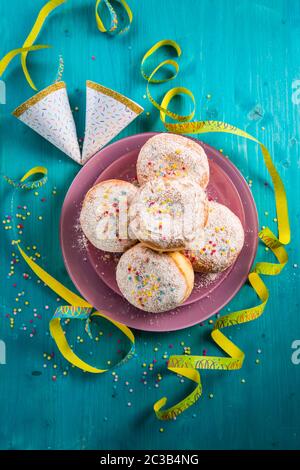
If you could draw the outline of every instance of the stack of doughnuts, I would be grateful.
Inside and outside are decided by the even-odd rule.
[[[115,179],[102,182],[92,187],[85,196],[80,215],[80,225],[88,241],[100,250],[117,253],[123,253],[116,268],[116,278],[119,289],[128,302],[142,310],[155,313],[171,310],[183,304],[191,294],[194,286],[194,272],[207,273],[219,273],[230,267],[236,260],[243,247],[244,241],[244,230],[239,218],[228,208],[220,203],[208,200],[205,190],[209,181],[209,166],[206,154],[202,146],[191,139],[176,135],[162,133],[150,138],[140,150],[137,162],[137,177],[139,188],[125,181]]]
[[[139,188],[133,199],[129,209],[129,234],[154,250],[165,251],[183,250],[194,241],[203,237],[203,227],[206,225],[208,216],[208,202],[205,192],[196,181],[186,177],[178,178],[160,177],[149,181]]]

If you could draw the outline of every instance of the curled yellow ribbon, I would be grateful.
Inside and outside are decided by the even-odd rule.
[[[48,176],[47,177],[48,171],[46,167],[40,166],[36,166],[27,171],[20,180],[14,180],[7,176],[4,176],[4,179],[11,185],[15,188],[22,189],[36,189],[42,186],[47,182]],[[35,177],[32,180],[31,177]]]
[[[23,45],[23,48],[32,46],[36,39],[39,34],[42,27],[49,14],[56,8],[67,0],[51,0],[45,4],[40,11],[34,24],[32,28]],[[21,62],[23,71],[25,75],[27,81],[33,90],[38,90],[32,80],[28,71],[26,60],[27,59],[28,51],[24,51],[21,55]]]
[[[120,21],[116,12],[109,0],[96,0],[95,11],[96,23],[100,32],[104,33],[115,34],[122,34],[128,31],[133,19],[133,15],[131,10],[129,6],[125,0],[116,0],[122,7],[124,11],[126,16],[123,27],[120,26]],[[99,12],[102,3],[105,5],[109,13],[110,19],[110,27],[106,28]]]
[[[27,52],[48,48],[51,46],[45,45],[34,45],[34,46],[18,48],[10,51],[0,60],[0,77],[2,76],[6,69],[9,64],[13,59],[15,57],[19,54],[21,54]]]
[[[191,394],[175,405],[167,409],[163,409],[168,399],[162,398],[154,404],[154,410],[158,419],[166,420],[174,418],[194,403],[201,396],[202,390],[201,380],[198,369],[211,369],[236,370],[241,368],[245,357],[244,352],[224,335],[221,331],[225,327],[237,325],[255,320],[263,313],[269,297],[269,291],[259,275],[278,275],[286,264],[288,260],[288,255],[283,245],[287,245],[290,241],[290,228],[288,214],[288,204],[285,189],[267,148],[254,137],[235,126],[219,121],[191,121],[195,113],[195,101],[193,93],[185,87],[176,87],[169,90],[165,95],[160,105],[150,94],[150,84],[161,83],[175,78],[179,70],[179,65],[173,60],[165,60],[159,63],[149,75],[145,71],[146,60],[161,47],[169,46],[173,48],[179,57],[181,53],[180,47],[175,41],[167,40],[158,42],[146,52],[141,63],[141,74],[147,81],[147,95],[149,100],[160,112],[160,117],[167,131],[180,134],[196,134],[212,132],[230,133],[251,140],[259,145],[263,156],[264,162],[273,182],[277,215],[279,235],[278,239],[270,229],[266,228],[259,233],[259,239],[273,252],[279,263],[258,262],[248,277],[249,282],[260,300],[260,304],[254,307],[237,311],[219,318],[214,324],[211,336],[215,342],[229,357],[207,356],[171,356],[168,365],[170,371],[188,378],[196,383],[196,387]],[[189,115],[183,116],[170,111],[168,107],[172,99],[180,94],[186,95],[192,100],[193,110]],[[167,65],[171,65],[176,72],[169,79],[159,80],[154,78],[158,71]],[[167,117],[176,122],[167,122]]]
[[[85,371],[93,373],[104,373],[110,369],[100,369],[89,364],[77,356],[67,342],[61,323],[61,319],[73,319],[86,320],[86,331],[91,337],[89,323],[94,317],[100,317],[115,325],[131,342],[131,348],[121,361],[113,366],[114,368],[128,361],[133,357],[135,349],[135,339],[133,334],[129,328],[122,324],[106,316],[103,312],[93,311],[93,307],[89,303],[66,287],[50,275],[27,255],[20,246],[20,240],[15,240],[13,243],[17,245],[19,251],[24,260],[36,275],[60,297],[71,305],[61,306],[57,308],[49,325],[51,334],[59,350],[66,360],[77,367]],[[20,180],[15,180],[5,177],[8,183],[12,185],[15,189],[35,189],[43,185],[47,182],[47,168],[40,166],[36,166],[27,171]]]
[[[9,52],[1,59],[0,64],[0,76],[3,74],[7,67],[10,62],[16,55],[21,54],[21,63],[24,74],[29,85],[35,90],[37,89],[34,83],[31,78],[28,70],[26,61],[28,52],[51,47],[47,45],[34,45],[35,40],[39,34],[44,23],[48,16],[53,10],[66,1],[67,0],[50,0],[41,9],[33,26],[22,47],[22,48],[15,49]]]
[[[27,58],[28,52],[51,47],[47,45],[33,45],[38,36],[47,18],[51,12],[59,6],[68,0],[50,0],[42,7],[30,32],[24,42],[23,47],[9,51],[0,61],[0,77],[2,76],[10,62],[16,55],[21,54],[21,64],[26,80],[32,89],[37,90],[37,88],[32,79],[29,73],[27,65]],[[133,19],[133,15],[129,6],[125,0],[116,0],[122,7],[125,13],[124,25],[121,28],[120,23],[121,23],[115,10],[112,6],[109,0],[96,0],[95,9],[95,13],[96,23],[99,30],[104,33],[115,34],[122,34],[129,30],[131,24]],[[99,10],[101,3],[105,4],[109,12],[110,18],[110,24],[109,28],[106,28],[99,13]]]
[[[23,251],[19,244],[17,244],[20,253],[28,265],[37,276],[51,289],[60,297],[71,305],[59,307],[56,311],[49,325],[51,334],[59,350],[65,359],[77,367],[85,371],[92,373],[104,373],[110,369],[100,369],[89,364],[77,356],[71,348],[66,338],[61,325],[61,319],[72,318],[70,319],[90,320],[94,317],[100,317],[115,325],[131,342],[131,348],[124,358],[117,364],[113,367],[123,364],[132,358],[135,350],[135,339],[133,334],[128,327],[108,317],[103,313],[98,311],[91,313],[93,308],[89,303],[63,285],[44,270]]]
[[[249,282],[260,300],[260,304],[254,307],[237,311],[219,318],[215,323],[211,335],[213,340],[228,356],[189,356],[175,355],[170,357],[168,369],[193,381],[197,385],[192,393],[172,407],[165,409],[167,399],[163,398],[155,403],[154,410],[158,419],[172,419],[196,402],[201,395],[202,389],[201,379],[198,370],[204,369],[223,370],[236,370],[241,368],[245,357],[244,352],[224,335],[221,330],[227,327],[237,325],[255,320],[263,313],[269,297],[269,292],[260,275],[278,275],[289,260],[284,246],[290,242],[290,231],[287,199],[283,183],[274,165],[270,154],[265,146],[249,134],[236,127],[220,121],[191,121],[195,112],[195,100],[191,91],[183,87],[174,88],[168,91],[159,105],[152,97],[149,88],[149,83],[161,83],[175,78],[179,70],[178,64],[172,59],[161,62],[150,74],[146,74],[144,68],[146,60],[160,47],[169,46],[174,48],[179,57],[182,51],[176,42],[168,40],[161,41],[151,48],[145,55],[142,62],[142,73],[147,82],[147,93],[150,101],[160,112],[161,119],[166,129],[171,132],[185,134],[197,134],[207,132],[217,132],[230,133],[253,141],[260,145],[265,164],[270,174],[274,187],[279,236],[275,236],[268,227],[259,233],[259,238],[273,253],[279,263],[258,262],[248,277]],[[62,355],[70,362],[81,369],[94,373],[104,373],[107,369],[97,368],[81,360],[72,350],[68,344],[60,323],[62,318],[68,318],[89,319],[93,316],[101,316],[116,325],[131,341],[132,347],[120,364],[131,358],[134,350],[134,337],[130,329],[123,325],[110,319],[101,312],[95,312],[91,314],[92,306],[83,299],[69,290],[51,276],[26,255],[17,242],[20,253],[31,268],[52,290],[67,301],[70,305],[58,308],[50,324],[51,333]],[[192,112],[186,116],[182,116],[170,111],[168,106],[173,97],[179,94],[185,94],[191,98],[194,106]],[[165,65],[171,65],[175,71],[173,75],[167,79],[154,79],[155,74]],[[32,174],[30,170],[22,179],[23,181]],[[166,122],[166,117],[173,119],[174,123]]]
[[[158,42],[148,50],[142,59],[141,66],[141,72],[144,79],[147,80],[147,86],[146,90],[148,99],[155,108],[159,110],[161,119],[164,120],[166,115],[175,120],[182,122],[189,121],[194,117],[195,111],[195,99],[193,93],[188,89],[184,87],[177,87],[167,92],[162,103],[160,104],[156,101],[155,101],[150,92],[149,85],[151,83],[158,84],[167,82],[176,78],[179,71],[179,66],[176,60],[168,59],[161,62],[155,67],[149,75],[145,71],[145,66],[148,59],[159,49],[163,47],[168,47],[174,50],[177,57],[181,57],[181,48],[174,40],[163,40]],[[184,94],[190,97],[194,106],[192,112],[185,116],[182,116],[167,109],[168,104],[174,96],[179,94]],[[174,73],[170,77],[162,79],[155,79],[154,77],[160,69],[161,69],[168,65],[174,69]]]

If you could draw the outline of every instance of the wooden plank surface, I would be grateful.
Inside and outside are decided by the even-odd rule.
[[[216,352],[209,339],[210,324],[170,334],[137,333],[137,358],[116,371],[117,375],[89,376],[73,369],[60,357],[48,332],[48,321],[58,302],[55,296],[32,276],[26,280],[28,270],[22,261],[16,263],[13,275],[8,276],[16,251],[11,245],[12,231],[3,229],[9,223],[4,216],[28,213],[22,238],[31,251],[40,253],[39,262],[55,276],[71,287],[60,253],[58,228],[60,211],[65,194],[78,169],[77,165],[10,115],[11,110],[33,94],[25,80],[17,57],[3,76],[7,90],[7,105],[0,105],[0,149],[1,173],[18,179],[30,166],[45,165],[49,170],[49,182],[38,194],[16,193],[13,200],[10,188],[1,180],[1,213],[5,223],[1,229],[1,297],[0,338],[6,345],[6,365],[0,365],[0,447],[14,449],[139,449],[300,448],[300,367],[291,362],[293,340],[300,339],[299,300],[299,161],[300,71],[300,1],[294,0],[128,0],[135,15],[132,27],[127,36],[111,38],[98,32],[94,19],[94,0],[70,0],[49,17],[37,43],[54,45],[51,50],[30,53],[28,59],[29,69],[38,87],[43,88],[55,79],[60,53],[65,63],[64,76],[77,123],[80,137],[84,134],[85,80],[90,79],[123,93],[143,105],[150,114],[135,121],[120,137],[144,131],[162,130],[158,114],[145,99],[145,83],[140,75],[139,66],[142,55],[156,41],[166,38],[177,39],[183,50],[180,73],[175,83],[190,87],[196,95],[198,118],[226,120],[255,135],[267,145],[285,182],[289,199],[293,241],[289,249],[290,263],[280,277],[266,280],[272,295],[264,316],[256,322],[232,330],[230,334],[246,353],[246,363],[241,371],[229,373],[207,371],[203,375],[203,398],[176,421],[163,423],[156,420],[152,407],[154,401],[165,395],[173,400],[180,398],[191,389],[189,384],[166,372],[164,353],[182,353],[182,341],[196,354],[206,350],[209,355]],[[255,145],[233,137],[207,135],[205,141],[224,150],[247,178],[253,181],[252,188],[259,214],[260,224],[275,228],[273,196],[259,150]],[[22,44],[31,27],[43,0],[0,2],[0,56]],[[115,360],[119,357],[116,351],[126,347],[117,331],[101,324],[100,346],[92,351],[94,359]],[[255,304],[256,299],[246,287],[228,307],[232,309]],[[271,259],[271,255],[260,248],[259,258]],[[166,88],[161,87],[153,91],[159,99]],[[147,365],[154,359],[158,360],[152,372]],[[163,376],[157,384],[157,373]],[[29,209],[18,209],[18,204]]]

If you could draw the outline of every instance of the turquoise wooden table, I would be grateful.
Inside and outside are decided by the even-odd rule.
[[[293,240],[289,248],[290,262],[280,276],[266,279],[271,297],[264,314],[258,321],[229,330],[230,337],[247,353],[244,368],[234,372],[206,371],[202,373],[203,395],[196,404],[172,422],[158,422],[152,410],[153,403],[162,396],[168,396],[173,403],[191,391],[192,384],[166,371],[166,358],[173,353],[181,354],[185,346],[191,347],[191,354],[219,354],[209,339],[210,322],[170,334],[136,333],[137,356],[120,368],[99,376],[90,375],[73,368],[62,358],[49,334],[48,322],[60,300],[37,279],[18,256],[11,242],[14,237],[11,226],[19,224],[20,237],[27,253],[33,254],[41,265],[62,282],[71,287],[60,253],[58,225],[61,207],[68,187],[79,169],[78,165],[9,114],[13,109],[34,93],[26,83],[18,57],[13,61],[2,78],[6,83],[7,93],[6,105],[0,105],[0,138],[1,174],[17,178],[34,165],[45,165],[49,171],[49,182],[36,192],[15,192],[1,179],[1,304],[0,327],[1,350],[0,381],[0,448],[5,449],[277,449],[300,447],[300,360],[299,277],[299,224],[300,54],[300,0],[168,0],[129,1],[135,17],[128,35],[112,38],[98,31],[94,19],[94,0],[70,0],[51,14],[36,43],[53,44],[53,49],[30,53],[28,59],[29,69],[39,89],[55,81],[60,54],[65,62],[64,75],[80,136],[84,130],[85,80],[90,79],[123,93],[141,104],[150,115],[145,113],[118,137],[146,131],[163,130],[158,114],[145,98],[145,83],[139,72],[140,60],[145,51],[159,39],[176,39],[182,47],[181,71],[175,84],[191,87],[196,97],[198,118],[223,120],[235,124],[263,141],[271,151],[288,193]],[[223,149],[251,183],[258,210],[260,226],[267,225],[275,230],[275,212],[270,180],[264,167],[258,146],[234,136],[204,135],[206,142]],[[23,43],[43,2],[13,0],[0,3],[0,56]],[[109,325],[99,322],[99,342],[92,348],[79,323],[72,330],[74,346],[96,363],[116,362],[128,346],[119,332]],[[245,287],[222,313],[258,302],[250,288]],[[257,258],[271,260],[272,255],[260,247]],[[167,86],[152,89],[159,99]]]

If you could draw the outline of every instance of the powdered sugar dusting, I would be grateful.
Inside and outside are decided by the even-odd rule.
[[[144,184],[148,181],[158,177],[183,177],[188,176],[193,179],[204,188],[206,187],[209,179],[209,169],[208,160],[205,152],[199,143],[185,137],[173,134],[161,133],[149,139],[142,148],[139,154],[137,164],[137,173],[140,184]]]
[[[200,291],[216,282],[219,278],[220,277],[220,273],[196,273],[195,276],[194,290],[199,291]]]
[[[195,270],[202,272],[219,272],[223,271],[233,264],[241,250],[244,243],[244,231],[241,223],[238,217],[227,207],[217,202],[209,201],[209,212],[208,223],[204,230],[204,235],[205,241],[197,246],[192,250],[185,252],[186,255],[190,260]]]
[[[73,227],[74,232],[76,235],[76,242],[74,246],[73,244],[73,248],[77,249],[81,252],[86,252],[87,250],[87,245],[88,241],[82,230],[79,218],[79,216],[76,222]]]
[[[129,302],[142,310],[150,312],[161,312],[170,310],[181,304],[185,297],[188,286],[186,279],[173,260],[168,254],[160,254],[140,244],[138,244],[123,254],[117,267],[116,276],[119,288],[124,296]]]
[[[129,211],[129,234],[154,248],[166,250],[171,250],[182,249],[195,240],[203,240],[203,228],[206,221],[207,213],[207,199],[204,190],[193,180],[187,178],[158,178],[148,182],[139,189],[132,201]]]
[[[137,241],[129,238],[127,230],[128,209],[129,205],[137,190],[136,187],[128,182],[114,179],[105,181],[94,186],[89,190],[84,199],[82,209],[80,215],[80,224],[85,235],[94,246],[104,251],[113,252],[123,252]]]

